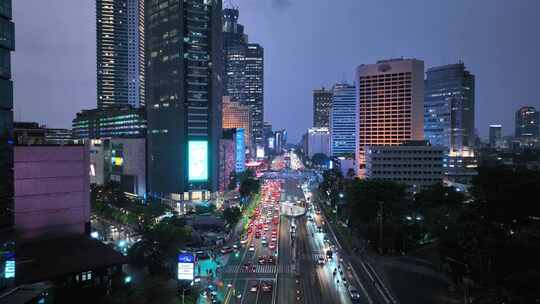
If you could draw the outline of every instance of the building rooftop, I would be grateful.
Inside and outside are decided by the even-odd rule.
[[[16,280],[17,284],[27,284],[49,280],[89,270],[120,265],[127,263],[127,258],[118,252],[99,241],[90,238],[86,236],[76,236],[70,237],[32,242],[20,244],[17,249]]]

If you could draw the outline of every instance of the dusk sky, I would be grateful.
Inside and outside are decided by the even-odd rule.
[[[312,122],[312,90],[321,86],[330,87],[333,83],[344,80],[352,82],[355,66],[364,63],[373,63],[381,58],[410,57],[424,60],[426,68],[463,61],[471,72],[476,75],[476,127],[485,138],[490,123],[502,123],[505,136],[513,133],[514,113],[520,106],[531,105],[540,108],[540,0],[282,0],[233,0],[224,2],[239,6],[241,23],[245,25],[250,41],[260,43],[265,49],[265,119],[276,128],[286,128],[289,132],[289,141],[296,143]],[[76,111],[96,107],[95,20],[95,0],[14,0],[13,4],[16,29],[16,48],[12,63],[14,76],[15,120],[36,121],[54,127],[70,127]]]

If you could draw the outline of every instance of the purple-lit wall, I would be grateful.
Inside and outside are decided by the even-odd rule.
[[[87,146],[16,146],[14,153],[15,197],[15,229],[22,239],[27,239],[74,234],[84,234],[89,226],[90,218],[89,162]]]

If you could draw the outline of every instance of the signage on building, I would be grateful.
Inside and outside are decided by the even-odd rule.
[[[188,142],[188,175],[189,181],[208,181],[208,141],[200,140],[193,140]]]
[[[245,171],[245,132],[243,128],[237,128],[236,131],[235,139],[236,145],[235,150],[236,148],[236,161],[235,170],[237,173]]]

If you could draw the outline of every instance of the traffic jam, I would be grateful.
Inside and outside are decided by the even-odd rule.
[[[278,261],[278,243],[280,219],[281,180],[266,180],[262,186],[261,197],[260,201],[256,203],[248,219],[245,231],[239,242],[233,246],[233,251],[240,253],[237,249],[244,248],[238,271],[240,273],[252,273],[254,277],[249,277],[245,282],[245,286],[238,277],[226,285],[233,293],[228,293],[229,297],[225,297],[225,303],[228,303],[230,298],[235,298],[242,302],[250,302],[249,298],[257,298],[261,295],[267,294],[269,296],[274,292],[275,286],[274,280],[257,278],[257,273],[268,273],[270,268],[277,267]]]

